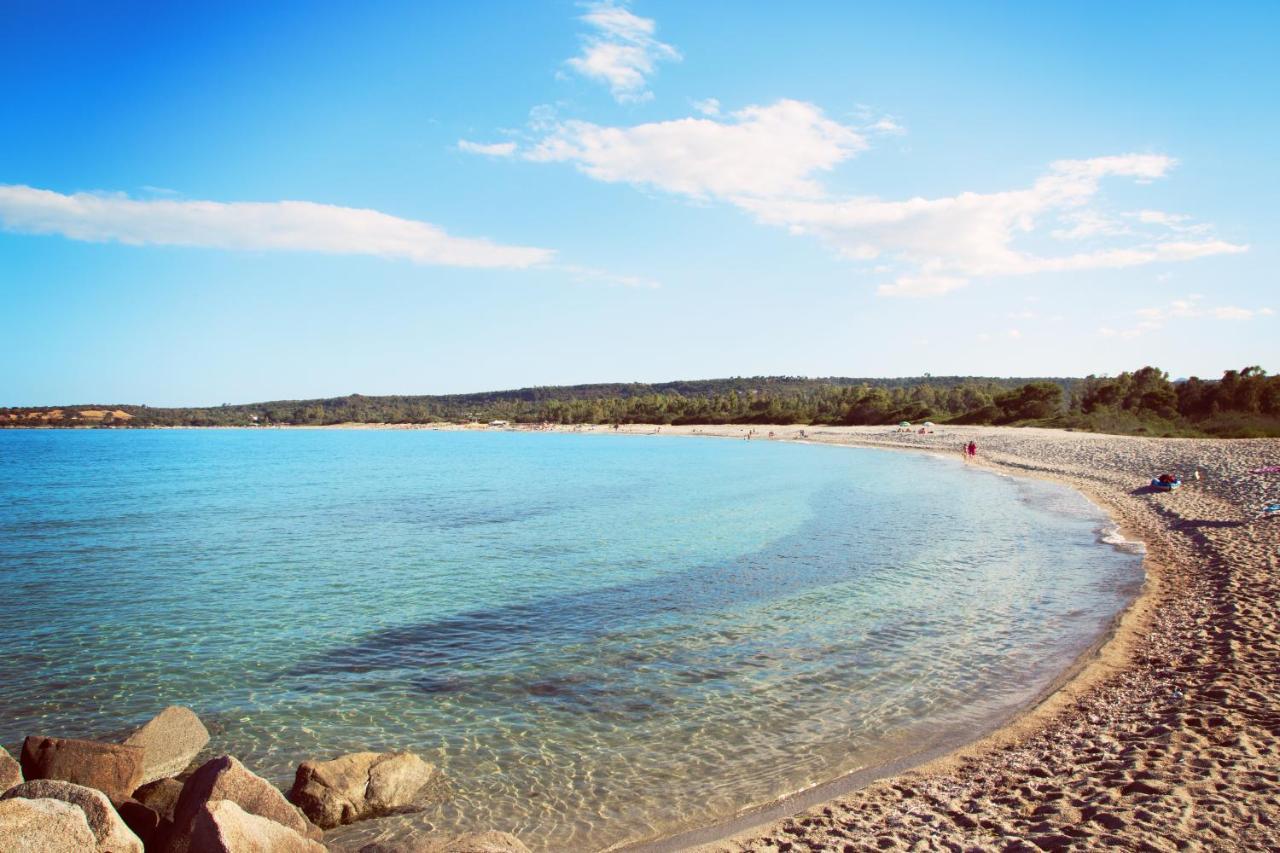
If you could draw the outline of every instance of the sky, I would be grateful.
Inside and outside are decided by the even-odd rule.
[[[438,394],[541,385],[745,376],[1103,375],[1155,364],[1176,378],[1257,364],[1280,371],[1277,137],[1280,133],[1280,5],[1272,3],[977,3],[481,2],[51,3],[0,3],[0,337],[0,405],[100,404],[197,405],[362,394]]]

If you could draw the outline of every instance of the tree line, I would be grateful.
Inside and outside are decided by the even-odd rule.
[[[415,396],[366,396],[355,394],[336,398],[191,408],[111,407],[131,414],[128,426],[325,425],[343,423],[419,423],[505,420],[516,423],[799,424],[832,425],[870,425],[931,420],[937,423],[1041,425],[1106,432],[1171,436],[1280,436],[1280,376],[1270,376],[1258,366],[1226,371],[1220,379],[1171,381],[1164,371],[1149,366],[1113,377],[1010,379],[929,376],[892,379],[758,377],[664,383],[555,386],[463,395]],[[0,414],[37,412],[33,409],[3,409]]]

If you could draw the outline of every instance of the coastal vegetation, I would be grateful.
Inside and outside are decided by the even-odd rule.
[[[514,423],[585,423],[874,425],[931,420],[938,423],[1047,426],[1109,433],[1165,436],[1280,437],[1280,379],[1255,366],[1226,371],[1220,379],[1170,379],[1165,372],[1150,366],[1113,377],[1055,378],[918,377],[885,379],[777,377],[754,377],[670,382],[539,387],[461,395],[411,396],[367,396],[356,394],[334,398],[186,408],[161,408],[127,405],[0,409],[0,426],[212,426],[327,425],[346,423],[419,423],[505,420]]]

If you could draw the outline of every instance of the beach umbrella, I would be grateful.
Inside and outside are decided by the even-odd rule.
[[[922,425],[925,427],[933,427],[934,423],[930,421],[925,421]]]

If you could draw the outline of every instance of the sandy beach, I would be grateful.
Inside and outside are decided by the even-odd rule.
[[[1280,498],[1280,476],[1251,474],[1249,470],[1280,461],[1280,440],[1150,439],[1024,428],[940,427],[925,435],[882,427],[666,427],[660,433],[744,437],[754,428],[753,440],[802,440],[956,454],[971,439],[979,445],[975,464],[1021,476],[1043,477],[1073,485],[1110,513],[1127,537],[1147,544],[1147,586],[1100,649],[1090,654],[1060,688],[997,733],[955,752],[780,820],[696,848],[701,851],[936,850],[1000,849],[1267,850],[1280,848],[1280,632],[1275,615],[1280,518],[1259,518],[1261,507]],[[1149,477],[1169,470],[1188,478],[1198,469],[1202,476],[1172,494],[1147,489]],[[654,433],[657,427],[623,426],[622,432]]]

